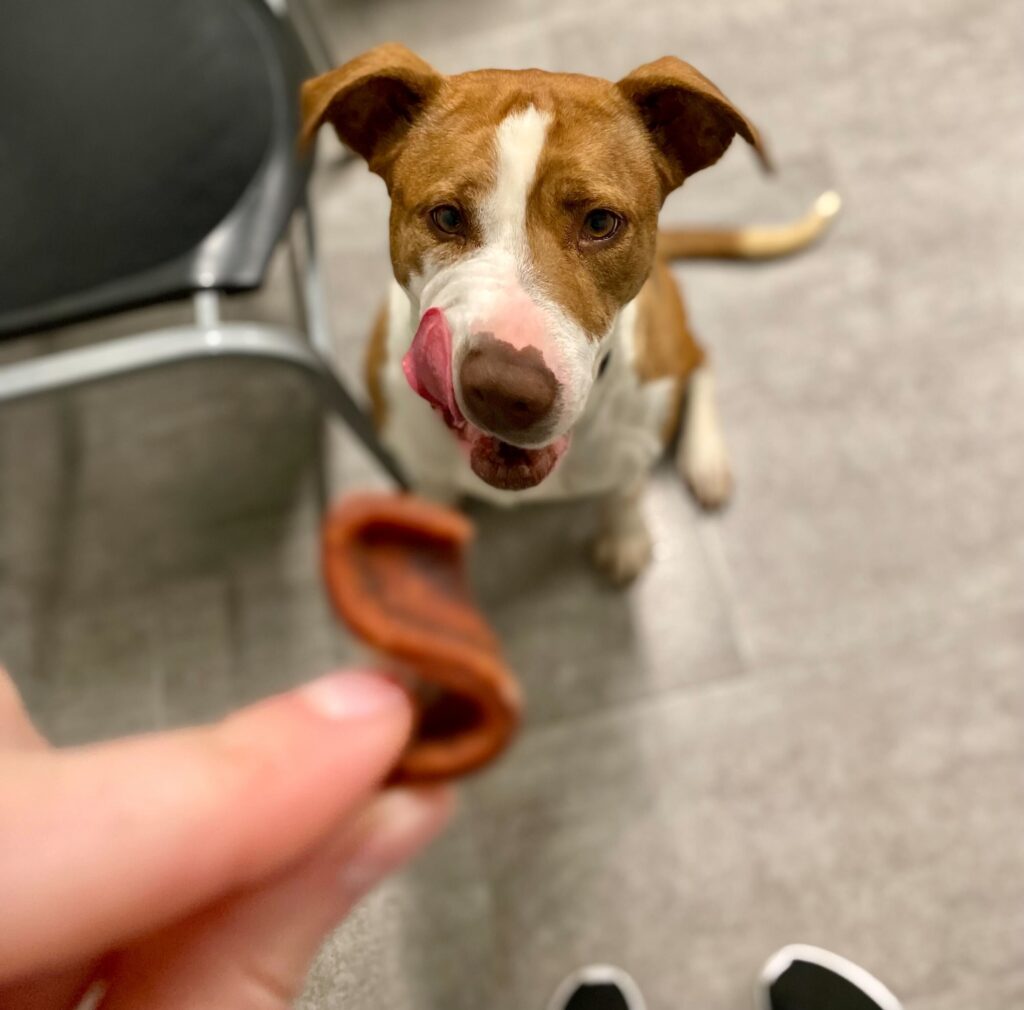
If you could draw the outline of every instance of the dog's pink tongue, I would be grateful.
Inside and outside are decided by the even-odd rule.
[[[446,421],[451,425],[461,424],[464,420],[455,398],[451,364],[451,335],[441,310],[433,307],[423,315],[411,346],[402,361],[403,371],[413,391],[444,413]]]

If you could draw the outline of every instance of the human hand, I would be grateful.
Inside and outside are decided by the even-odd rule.
[[[6,1010],[60,1010],[73,1007],[95,983],[104,989],[100,1010],[182,1010],[194,1008],[277,1010],[289,1006],[323,937],[374,884],[404,863],[442,828],[451,810],[451,795],[445,788],[380,790],[412,730],[412,711],[403,690],[385,679],[365,673],[334,674],[243,710],[218,724],[63,750],[50,748],[31,725],[10,679],[0,668],[0,1005]]]

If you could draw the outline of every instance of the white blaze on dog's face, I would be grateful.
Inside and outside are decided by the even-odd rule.
[[[509,489],[529,487],[544,479],[558,462],[585,407],[618,311],[638,294],[654,259],[658,212],[666,194],[692,172],[717,159],[738,130],[754,142],[757,136],[716,90],[689,66],[671,58],[643,67],[617,85],[595,78],[530,71],[481,71],[445,78],[402,47],[385,45],[306,85],[303,96],[306,137],[326,118],[387,182],[392,201],[390,230],[392,265],[420,320],[403,365],[412,389],[430,402],[468,449],[473,470],[491,485]]]

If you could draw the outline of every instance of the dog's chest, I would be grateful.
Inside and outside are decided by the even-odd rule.
[[[583,415],[573,430],[572,443],[556,470],[538,486],[522,491],[503,491],[492,487],[472,473],[465,450],[425,401],[412,392],[402,372],[401,360],[411,340],[413,327],[407,298],[396,284],[389,302],[388,349],[381,379],[388,412],[381,435],[420,492],[442,497],[465,495],[506,507],[529,501],[545,501],[610,493],[639,481],[663,450],[662,434],[675,400],[675,380],[640,382],[633,367],[635,312],[632,305],[625,307],[610,341],[611,356],[606,369],[596,382]]]

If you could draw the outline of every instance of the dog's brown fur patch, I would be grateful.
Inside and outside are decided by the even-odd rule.
[[[679,289],[666,263],[658,257],[650,278],[640,294],[637,304],[635,346],[637,373],[643,382],[669,377],[685,380],[704,362],[704,352],[691,330]]]

